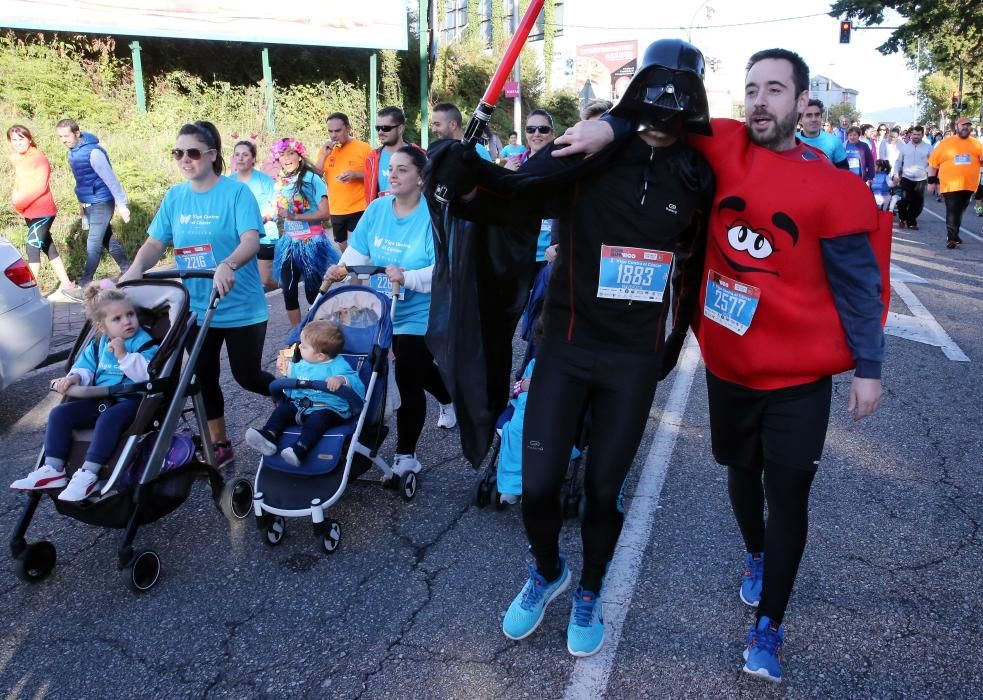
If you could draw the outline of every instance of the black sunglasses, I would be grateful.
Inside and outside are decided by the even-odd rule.
[[[203,151],[196,148],[191,148],[186,150],[175,148],[171,150],[171,154],[176,161],[181,161],[186,154],[189,159],[196,161],[201,159],[203,154],[217,149],[207,149]]]
[[[528,134],[533,134],[537,132],[541,134],[547,134],[552,131],[552,127],[547,125],[541,125],[539,126],[526,126],[524,131]]]
[[[399,125],[375,125],[375,129],[382,132],[387,133],[396,128]]]

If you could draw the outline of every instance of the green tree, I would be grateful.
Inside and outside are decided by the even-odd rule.
[[[851,103],[843,102],[831,106],[828,111],[828,120],[836,127],[839,123],[840,117],[847,116],[851,123],[854,121],[860,121],[861,117],[859,112]]]
[[[902,15],[906,19],[877,50],[885,54],[902,52],[911,59],[915,56],[919,42],[930,58],[929,65],[921,63],[926,72],[941,71],[950,76],[957,76],[961,66],[964,72],[964,94],[979,93],[983,86],[983,62],[979,61],[983,53],[983,3],[976,0],[935,0],[931,2],[919,0],[837,0],[831,6],[831,16],[855,19],[869,25],[879,25],[885,21],[885,11],[891,9]]]

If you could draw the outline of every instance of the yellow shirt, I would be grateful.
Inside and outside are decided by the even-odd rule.
[[[973,136],[963,139],[955,135],[945,138],[931,152],[928,163],[930,167],[938,169],[940,192],[945,193],[959,191],[975,191],[979,185],[981,159],[983,155],[983,144]]]
[[[370,144],[354,139],[343,145],[338,146],[327,153],[320,165],[328,192],[330,215],[339,216],[364,211],[367,207],[362,179],[354,179],[342,183],[336,177],[350,169],[364,174],[364,164],[366,158],[372,150]]]

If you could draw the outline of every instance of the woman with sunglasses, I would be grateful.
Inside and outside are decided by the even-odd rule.
[[[509,159],[505,162],[504,167],[509,170],[521,172],[525,163],[533,156],[540,152],[554,141],[555,135],[552,115],[544,109],[535,109],[530,112],[526,121],[525,131],[528,149],[519,155]],[[536,254],[537,269],[541,269],[546,263],[548,258],[553,259],[556,255],[556,248],[551,249],[556,239],[553,233],[555,219],[542,219],[537,222],[539,229]]]
[[[235,143],[232,158],[233,177],[247,186],[256,198],[259,205],[264,224],[260,239],[260,246],[257,261],[260,277],[265,289],[274,288],[279,284],[273,279],[272,270],[275,244],[279,237],[274,199],[275,195],[273,178],[256,168],[257,149],[254,141],[242,140]]]
[[[401,476],[410,471],[418,473],[422,466],[416,456],[416,446],[424,425],[427,407],[426,393],[432,394],[441,405],[439,426],[450,427],[457,425],[450,395],[444,385],[424,338],[428,326],[431,282],[435,257],[430,215],[423,193],[422,172],[428,158],[415,146],[404,146],[391,156],[388,175],[389,196],[379,198],[370,203],[352,235],[338,265],[328,268],[325,278],[334,282],[343,280],[347,274],[344,265],[374,265],[386,267],[386,278],[373,277],[373,285],[382,290],[392,290],[392,283],[399,283],[404,289],[404,298],[396,303],[393,327],[393,352],[395,356],[395,378],[401,401],[397,414],[397,442],[393,470]]]
[[[323,180],[315,173],[307,159],[304,144],[294,138],[282,138],[273,145],[272,152],[282,169],[275,185],[277,215],[282,223],[283,234],[276,244],[273,263],[273,274],[279,280],[289,321],[292,327],[300,324],[299,285],[303,279],[307,303],[312,305],[317,296],[322,277],[328,266],[338,260],[338,254],[325,235],[322,222],[330,218],[327,190]]]
[[[215,126],[208,121],[197,121],[181,127],[172,154],[185,180],[167,192],[148,230],[149,235],[121,280],[139,279],[143,273],[157,263],[167,246],[172,245],[178,269],[213,271],[213,280],[191,279],[184,281],[191,299],[191,307],[199,320],[203,318],[213,287],[222,298],[207,333],[195,370],[201,384],[211,439],[215,446],[218,467],[233,460],[233,451],[227,435],[224,413],[224,399],[219,382],[221,347],[226,346],[230,368],[236,382],[246,390],[266,396],[274,377],[261,369],[268,313],[256,261],[263,221],[257,201],[246,185],[232,178],[222,177],[224,162],[221,151],[221,138]],[[192,343],[197,334],[196,328],[189,339]]]

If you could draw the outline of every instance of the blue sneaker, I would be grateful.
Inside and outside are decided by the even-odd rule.
[[[515,640],[521,640],[533,633],[539,626],[543,618],[546,606],[568,588],[570,575],[565,558],[560,557],[561,573],[555,581],[549,583],[539,573],[533,565],[529,565],[529,578],[523,588],[512,602],[504,618],[502,628],[506,637]]]
[[[573,602],[567,631],[568,647],[569,654],[579,657],[591,656],[599,651],[604,641],[604,626],[601,596],[579,586],[573,597]]]
[[[762,616],[758,621],[756,626],[749,631],[747,638],[747,644],[744,654],[745,664],[742,670],[749,674],[758,676],[772,682],[779,683],[782,677],[781,662],[781,653],[784,635],[784,627],[775,627],[772,621],[766,616]]]
[[[740,598],[746,605],[757,608],[759,604],[762,590],[764,563],[764,553],[757,553],[758,559],[751,553],[746,553],[742,582],[740,590]]]

